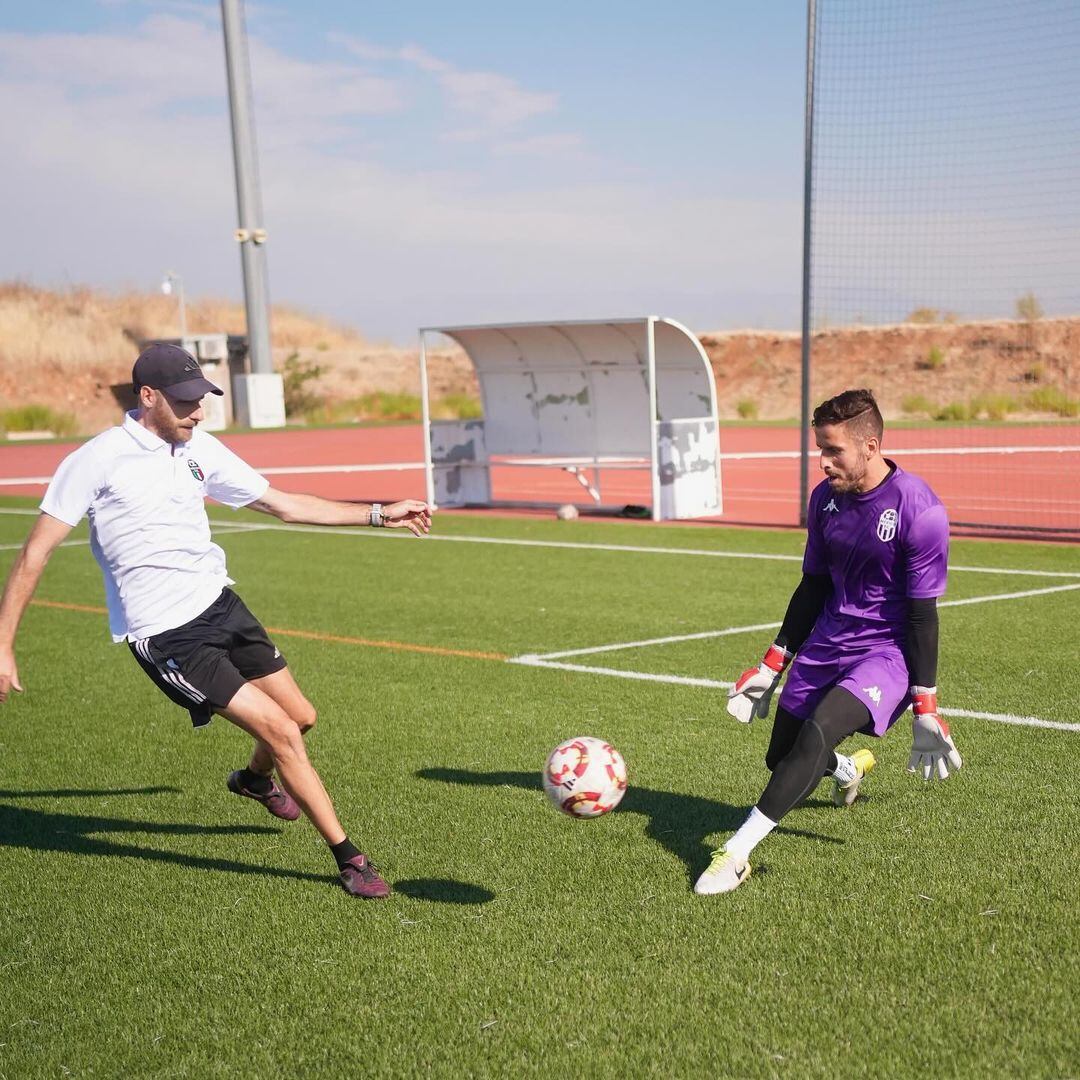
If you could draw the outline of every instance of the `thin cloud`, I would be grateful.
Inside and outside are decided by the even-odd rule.
[[[556,112],[559,99],[556,93],[527,90],[510,77],[495,72],[463,70],[418,46],[409,44],[396,49],[378,46],[344,34],[331,34],[329,39],[359,58],[370,61],[403,63],[433,77],[440,88],[448,108],[469,121],[468,125],[444,133],[441,137],[446,141],[477,141],[514,131],[530,120]]]

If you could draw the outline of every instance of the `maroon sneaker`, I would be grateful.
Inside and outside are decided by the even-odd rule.
[[[299,807],[290,795],[273,780],[271,790],[265,794],[260,794],[245,787],[241,781],[239,771],[234,771],[228,777],[227,786],[230,791],[238,795],[253,799],[261,803],[273,816],[286,820],[295,820],[300,817],[301,812]]]
[[[389,895],[390,888],[386,881],[380,876],[364,853],[351,858],[340,868],[339,875],[343,887],[349,895],[368,899],[383,898]]]

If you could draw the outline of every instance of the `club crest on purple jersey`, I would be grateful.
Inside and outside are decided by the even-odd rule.
[[[877,534],[880,540],[887,543],[894,538],[896,532],[898,521],[898,513],[896,509],[890,508],[883,511],[880,516],[877,527]]]
[[[199,465],[195,460],[189,458],[187,461],[188,466],[193,476],[197,481],[201,482],[205,479],[204,474]],[[880,532],[880,525],[879,527],[879,534]]]

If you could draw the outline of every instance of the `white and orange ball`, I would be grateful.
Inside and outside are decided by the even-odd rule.
[[[596,817],[606,813],[618,805],[626,791],[627,775],[625,763],[621,755],[610,743],[598,738],[582,736],[564,741],[552,751],[547,760],[542,777],[544,790],[558,808],[569,815],[580,818]]]

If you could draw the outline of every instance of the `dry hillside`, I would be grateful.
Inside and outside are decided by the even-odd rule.
[[[1080,391],[1080,318],[1009,321],[831,329],[815,336],[813,395],[815,401],[853,384],[873,387],[889,417],[950,410],[957,419],[974,404],[985,415],[1074,415]],[[109,386],[127,380],[139,340],[176,335],[176,307],[173,299],[155,294],[110,294],[84,287],[58,292],[18,283],[0,284],[0,410],[37,403],[75,414],[78,431],[90,434],[114,421],[117,411]],[[281,305],[273,308],[271,333],[277,367],[293,355],[324,370],[306,389],[331,400],[352,399],[373,392],[416,394],[419,387],[417,351],[370,342],[356,331]],[[749,331],[703,333],[701,338],[715,371],[722,418],[790,419],[798,413],[800,350],[798,334]],[[454,349],[431,356],[431,396],[476,395],[475,380],[465,356]],[[193,300],[187,306],[188,331],[243,333],[243,306],[213,300]]]

